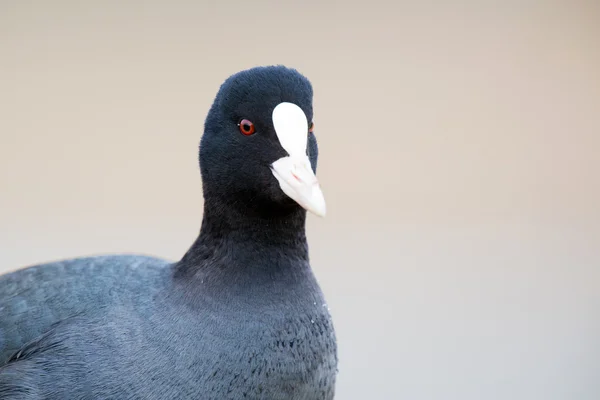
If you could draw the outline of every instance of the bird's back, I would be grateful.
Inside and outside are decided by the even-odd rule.
[[[0,369],[0,398],[53,399],[94,395],[100,398],[143,398],[147,399],[190,398],[222,399],[227,398],[326,400],[333,398],[337,358],[334,333],[329,312],[316,282],[308,269],[284,292],[277,283],[277,279],[241,287],[226,293],[208,285],[193,293],[187,292],[167,275],[171,270],[165,261],[147,258],[102,257],[76,260],[36,267],[2,278],[2,298],[11,307],[3,310],[2,328],[9,334],[3,362],[12,355],[11,362]],[[34,307],[38,313],[52,315],[41,320],[30,319],[25,313]]]
[[[138,296],[147,296],[148,292],[160,282],[159,277],[169,263],[164,260],[152,257],[133,255],[112,255],[72,259],[33,266],[0,276],[0,366],[6,363],[11,356],[29,342],[41,336],[58,323],[67,319],[82,315],[90,317],[95,313],[117,303],[142,301]]]

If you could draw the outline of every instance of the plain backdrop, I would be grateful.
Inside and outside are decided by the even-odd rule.
[[[205,116],[220,83],[232,73],[257,65],[282,64],[301,70],[315,87],[315,128],[320,145],[319,176],[327,199],[328,217],[308,219],[312,263],[334,316],[339,339],[340,365],[337,399],[592,400],[600,397],[600,3],[592,1],[363,2],[341,1],[54,1],[0,0],[0,271],[8,271],[36,263],[77,256],[123,252],[149,254],[177,260],[197,236],[203,212],[197,153]]]

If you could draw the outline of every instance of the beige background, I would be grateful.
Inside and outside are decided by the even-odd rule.
[[[590,1],[419,2],[227,1],[0,1],[0,270],[6,271],[37,262],[81,255],[122,252],[146,253],[177,259],[188,249],[199,227],[203,207],[196,152],[206,113],[220,83],[230,74],[255,65],[281,63],[300,69],[314,82],[317,132],[321,150],[319,175],[329,204],[327,219],[308,219],[313,264],[328,298],[337,325],[341,361],[337,399],[550,399],[579,400],[600,398],[600,23],[600,4]]]

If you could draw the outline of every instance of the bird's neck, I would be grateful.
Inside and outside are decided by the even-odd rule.
[[[177,265],[177,273],[189,279],[194,276],[226,275],[230,278],[249,274],[255,277],[280,273],[285,274],[292,270],[308,267],[308,247],[305,232],[306,211],[298,207],[292,207],[284,210],[274,207],[270,210],[244,209],[209,199],[205,201],[203,218],[199,236]]]

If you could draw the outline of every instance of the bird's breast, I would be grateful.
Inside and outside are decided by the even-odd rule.
[[[337,369],[337,351],[335,333],[330,315],[325,308],[317,309],[311,310],[282,312],[275,315],[260,315],[236,327],[235,335],[224,335],[220,339],[213,336],[213,346],[211,351],[218,354],[219,364],[212,367],[212,371],[218,371],[214,378],[230,383],[228,390],[240,391],[240,398],[301,399],[332,399]]]

